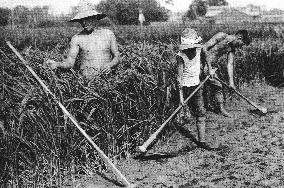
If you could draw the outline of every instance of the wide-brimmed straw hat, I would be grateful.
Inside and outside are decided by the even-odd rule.
[[[179,47],[180,50],[183,50],[191,48],[196,48],[201,47],[200,41],[201,43],[202,39],[197,33],[194,29],[190,28],[186,28],[182,33],[181,38],[181,43]]]
[[[94,18],[98,20],[102,19],[106,17],[106,14],[100,13],[95,10],[94,6],[85,0],[81,0],[79,3],[76,16],[69,21],[71,22],[75,22],[79,21],[84,18],[94,17]]]

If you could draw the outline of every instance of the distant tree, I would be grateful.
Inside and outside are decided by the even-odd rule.
[[[167,10],[163,7],[161,7],[159,3],[155,0],[145,0],[141,1],[137,0],[105,0],[100,2],[97,6],[97,10],[104,13],[108,15],[108,17],[114,21],[115,23],[123,25],[130,24],[137,24],[138,22],[139,9],[140,7],[143,11],[144,17],[145,15],[146,22],[157,21],[166,21],[168,17],[168,10]]]
[[[0,26],[4,26],[8,25],[11,13],[11,10],[9,9],[4,8],[0,8]]]
[[[173,0],[165,0],[165,3],[168,4],[172,4],[173,6]]]
[[[29,22],[29,18],[30,12],[28,8],[24,6],[18,5],[20,6],[17,6],[15,7],[13,12],[14,16],[13,15],[15,23],[20,24],[25,24]]]
[[[205,0],[207,1],[207,5],[210,6],[224,6],[228,5],[228,2],[225,0]]]
[[[186,16],[187,17],[191,20],[193,20],[200,16],[204,16],[206,13],[207,9],[206,2],[202,0],[194,0],[190,6],[189,5],[189,10],[187,11]]]
[[[140,6],[143,10],[143,12],[145,16],[146,21],[151,21],[149,22],[156,21],[166,21],[168,18],[168,13],[169,11],[164,7],[160,6],[160,4],[155,0],[143,0],[140,4]]]
[[[41,7],[37,6],[33,8],[30,12],[30,16],[31,20],[29,21],[31,21],[35,24],[39,24],[39,23],[47,21],[49,16],[48,13],[49,7],[47,6]]]
[[[160,2],[162,2],[166,4],[173,5],[174,4],[173,0],[160,0]]]

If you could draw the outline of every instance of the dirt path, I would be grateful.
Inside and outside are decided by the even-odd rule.
[[[277,89],[269,87],[257,86],[252,89],[243,89],[242,92],[251,99],[261,105],[268,107],[268,113],[263,116],[254,111],[253,107],[249,106],[246,102],[236,97],[227,103],[227,109],[236,116],[233,118],[226,118],[210,112],[207,117],[207,139],[210,144],[216,146],[220,145],[223,149],[217,152],[207,151],[199,148],[188,138],[181,135],[178,131],[169,137],[166,142],[157,143],[148,153],[161,152],[166,152],[175,156],[163,156],[153,155],[150,157],[145,157],[139,160],[131,159],[120,161],[117,166],[128,179],[132,182],[136,182],[139,187],[171,187],[175,188],[198,187],[284,187],[284,89]],[[84,184],[85,187],[92,186],[88,188],[100,187],[118,187],[108,181],[92,178],[89,184]],[[188,127],[192,135],[196,136],[196,129],[194,124]]]

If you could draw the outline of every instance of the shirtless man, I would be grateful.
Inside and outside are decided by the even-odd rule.
[[[219,76],[224,77],[224,74],[228,76],[229,80],[229,85],[233,88],[235,88],[233,72],[234,65],[234,58],[236,49],[249,44],[250,40],[248,36],[248,32],[245,30],[240,30],[234,35],[229,35],[225,33],[221,32],[214,35],[209,41],[205,43],[203,47],[204,57],[207,63],[204,69],[205,72],[209,71],[209,75],[213,76],[212,68],[218,68]],[[217,110],[222,114],[227,117],[232,117],[232,115],[225,110],[224,105],[224,99],[222,91],[222,84],[215,79],[211,79],[208,84],[214,96],[214,99],[217,105]],[[218,61],[220,57],[225,54],[227,55],[227,62],[225,63]],[[221,71],[225,69],[226,73]]]
[[[72,68],[79,53],[82,53],[82,60],[80,64],[80,69],[82,74],[86,79],[91,80],[96,74],[101,73],[106,73],[110,72],[111,68],[119,63],[119,53],[115,35],[111,30],[105,29],[100,28],[96,26],[98,21],[107,15],[99,13],[92,9],[90,5],[85,2],[79,6],[79,13],[69,22],[79,22],[83,28],[83,31],[76,35],[71,38],[70,47],[68,55],[64,62],[57,62],[53,60],[47,60],[44,64],[44,66],[48,66],[52,69],[59,68]]]

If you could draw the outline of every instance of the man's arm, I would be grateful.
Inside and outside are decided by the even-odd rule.
[[[208,67],[208,71],[212,78],[213,78],[213,77],[215,73],[216,72],[212,69],[212,65],[211,63],[212,59],[210,57],[209,52],[210,54],[210,49],[214,47],[217,44],[224,40],[225,40],[228,35],[228,34],[222,32],[218,32],[220,33],[215,34],[210,40],[203,45],[202,49],[204,57],[204,61],[205,60]]]
[[[215,34],[212,38],[203,45],[203,49],[206,51],[210,50],[210,49],[216,45],[216,44],[225,39],[228,35],[228,34],[222,32],[218,32],[220,33]]]
[[[110,50],[113,56],[113,58],[109,65],[110,65],[110,68],[115,66],[119,63],[120,59],[120,54],[119,52],[117,43],[116,38],[113,32],[111,32],[110,35]]]
[[[176,58],[177,64],[178,73],[177,78],[179,90],[180,99],[180,103],[183,104],[184,100],[182,86],[183,69],[184,63],[183,65],[183,61],[181,57],[177,56]]]
[[[59,67],[64,68],[72,68],[74,66],[76,58],[79,52],[79,46],[77,42],[77,37],[74,37],[71,39],[69,52],[67,58],[63,61],[65,62],[59,62],[49,59],[43,63],[43,66],[46,67],[50,67],[51,69],[55,69]]]
[[[72,38],[70,43],[70,47],[69,52],[67,58],[63,61],[65,62],[62,62],[58,63],[57,67],[66,68],[72,68],[74,66],[76,59],[77,56],[79,52],[78,38],[75,36],[73,37]]]
[[[227,68],[229,80],[229,85],[233,88],[235,89],[234,80],[234,52],[229,52],[228,57]]]
[[[206,51],[203,47],[202,49],[201,55],[201,59],[203,66],[205,65],[207,65],[208,69],[209,76],[210,75],[213,79],[213,77],[215,73],[215,71],[213,71],[210,57],[208,51]]]

